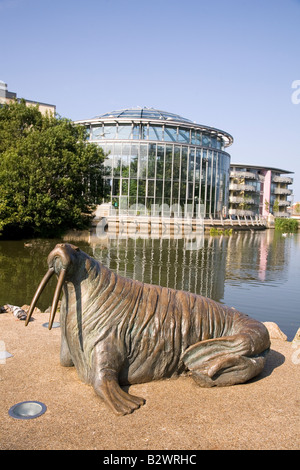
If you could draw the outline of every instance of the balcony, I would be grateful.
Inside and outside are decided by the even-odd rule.
[[[236,196],[229,196],[229,201],[230,203],[245,204],[256,204],[256,201],[252,198],[248,198]]]
[[[279,199],[278,204],[280,207],[283,206],[290,206],[291,202],[290,204],[290,201],[284,200],[280,200]]]
[[[246,191],[251,191],[255,192],[256,191],[256,187],[252,185],[248,184],[241,184],[231,183],[229,186],[229,190]]]
[[[285,188],[275,188],[274,193],[274,194],[281,195],[281,194],[284,195],[291,195],[293,191],[289,189]]]
[[[273,212],[274,217],[290,217],[290,214],[288,212],[284,211],[280,212],[279,211],[277,212]]]
[[[275,176],[272,178],[272,182],[276,183],[280,183],[291,184],[293,183],[293,178],[289,177],[279,176]]]
[[[235,209],[229,209],[228,213],[230,214],[228,215],[235,215],[243,217],[246,216],[254,216],[256,215],[256,211],[249,210]]]
[[[252,179],[256,180],[257,179],[257,175],[255,173],[244,171],[231,171],[230,173],[230,177],[233,178],[239,178]]]

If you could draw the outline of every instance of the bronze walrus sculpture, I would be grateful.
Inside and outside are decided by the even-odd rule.
[[[169,288],[146,284],[119,276],[71,244],[58,244],[48,257],[49,270],[41,282],[32,301],[26,320],[27,325],[40,295],[51,276],[56,272],[58,279],[49,320],[51,330],[61,290],[63,294],[60,313],[61,333],[61,346],[60,361],[63,366],[75,366],[82,381],[93,385],[95,392],[118,414],[128,414],[145,403],[144,399],[127,394],[119,385],[141,383],[179,375],[189,372],[199,386],[206,387],[231,385],[245,382],[262,371],[270,343],[268,332],[263,324],[237,311],[202,296]]]

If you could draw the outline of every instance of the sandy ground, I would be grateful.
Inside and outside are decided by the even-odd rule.
[[[259,377],[246,384],[223,388],[202,389],[198,387],[190,377],[186,377],[131,386],[129,392],[146,398],[146,405],[132,414],[122,417],[115,416],[94,392],[92,387],[79,381],[75,368],[62,368],[59,363],[60,331],[59,327],[50,331],[41,325],[49,320],[47,314],[34,315],[34,320],[25,328],[24,321],[16,321],[12,314],[0,314],[0,345],[14,356],[0,362],[0,450],[47,450],[79,450],[83,449],[116,450],[222,450],[256,449],[295,450],[300,448],[300,423],[299,419],[300,399],[299,389],[300,367],[300,355],[290,342],[272,339],[272,345],[265,369]],[[7,412],[13,404],[28,400],[36,400],[44,403],[47,407],[46,413],[36,419],[26,420],[13,419]]]

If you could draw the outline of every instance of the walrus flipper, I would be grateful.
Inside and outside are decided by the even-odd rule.
[[[94,355],[94,358],[92,384],[95,391],[117,415],[123,415],[130,414],[141,406],[145,404],[145,399],[127,393],[120,387],[118,378],[119,372],[122,366],[122,356],[119,352],[113,351],[109,345],[106,349],[105,345],[99,343],[96,347],[99,353]]]
[[[115,374],[111,371],[102,372],[102,376],[97,380],[93,384],[95,392],[101,397],[114,412],[115,414],[120,415],[130,414],[145,403],[145,399],[131,395],[126,392],[120,387]]]
[[[246,342],[243,341],[243,335],[235,335],[230,337],[224,337],[202,341],[191,346],[182,354],[182,360],[186,366],[191,372],[191,374],[197,384],[202,387],[225,386],[243,383],[258,375],[263,369],[265,361],[265,353],[250,357],[250,352]]]

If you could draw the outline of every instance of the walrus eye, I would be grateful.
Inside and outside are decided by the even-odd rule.
[[[59,274],[58,281],[55,291],[52,304],[49,321],[49,327],[48,325],[49,331],[52,327],[55,316],[59,299],[66,274],[66,269],[62,268]],[[25,323],[25,326],[27,326],[31,317],[37,302],[40,296],[43,291],[49,280],[55,272],[52,266],[47,272],[40,284],[34,296],[29,309]]]
[[[67,245],[73,249],[75,251],[80,251],[80,248],[72,244],[65,244]]]

